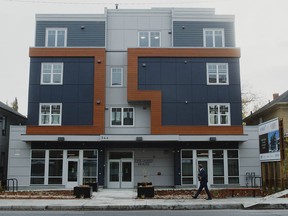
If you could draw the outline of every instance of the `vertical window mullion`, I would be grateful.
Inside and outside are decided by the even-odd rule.
[[[224,152],[224,184],[228,184],[228,159],[227,150],[223,150]]]
[[[44,181],[44,185],[48,185],[49,171],[49,150],[45,150],[45,168]]]

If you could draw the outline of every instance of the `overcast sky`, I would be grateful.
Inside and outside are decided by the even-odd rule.
[[[207,7],[216,9],[216,14],[235,15],[236,46],[241,48],[240,66],[242,86],[261,96],[265,103],[272,99],[272,94],[277,93],[281,94],[288,90],[288,0],[0,0],[0,21],[1,25],[0,38],[0,101],[10,104],[17,96],[19,108],[19,112],[27,116],[28,96],[29,66],[30,62],[29,55],[29,47],[34,47],[35,33],[35,14],[44,13],[75,13],[79,14],[92,13],[103,13],[106,6],[109,9],[115,8],[115,3],[119,3],[119,9],[133,8],[137,9],[141,8],[162,7]]]

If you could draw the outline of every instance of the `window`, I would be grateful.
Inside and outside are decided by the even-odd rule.
[[[67,29],[65,28],[47,28],[46,31],[46,39],[45,46],[48,47],[66,47],[67,33]]]
[[[6,136],[7,124],[7,117],[5,116],[0,116],[0,129],[2,132],[2,136]]]
[[[223,150],[213,150],[213,183],[216,184],[224,184],[224,157]]]
[[[228,64],[226,63],[207,63],[207,84],[211,84],[226,85],[228,84]]]
[[[49,171],[48,184],[62,184],[62,179],[63,161],[63,150],[50,150],[49,153]]]
[[[139,47],[160,47],[160,32],[154,31],[156,32],[141,31],[143,32],[139,32],[138,36],[139,40]]]
[[[224,29],[205,29],[203,30],[204,38],[204,47],[224,47]]]
[[[238,150],[228,150],[228,183],[231,184],[239,184],[239,163],[238,154]]]
[[[63,74],[63,63],[42,63],[41,66],[41,84],[44,85],[49,85],[53,84],[54,85],[58,85],[62,84]]]
[[[40,113],[39,124],[42,125],[61,125],[61,117],[62,105],[60,104],[40,104]]]
[[[230,105],[228,104],[208,104],[209,120],[209,125],[230,125]]]
[[[134,108],[111,108],[111,126],[134,126]]]
[[[122,87],[123,85],[123,68],[111,68],[111,86],[114,87]]]
[[[83,153],[83,182],[84,184],[91,183],[96,183],[97,181],[97,176],[98,170],[97,172],[98,162],[98,151],[96,150],[84,150]]]
[[[44,184],[45,170],[45,150],[32,150],[31,161],[31,174],[30,183],[33,184]]]
[[[182,150],[181,153],[181,166],[182,180],[182,184],[193,184],[193,150]]]

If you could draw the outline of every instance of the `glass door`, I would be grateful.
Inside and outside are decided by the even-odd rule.
[[[133,160],[131,159],[112,159],[114,160],[109,160],[109,166],[108,175],[109,173],[108,180],[108,188],[133,188],[133,168],[132,170],[133,164]]]
[[[67,162],[67,170],[68,168],[67,175],[67,188],[72,188],[79,185],[79,166],[78,159],[68,159]]]
[[[121,162],[121,188],[133,188],[132,175],[132,160],[126,159],[122,159]]]

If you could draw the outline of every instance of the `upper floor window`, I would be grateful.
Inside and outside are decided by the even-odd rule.
[[[62,84],[63,74],[63,63],[42,63],[41,66],[41,84]]]
[[[123,68],[111,68],[111,86],[114,87],[122,87],[123,85]]]
[[[209,126],[210,125],[230,125],[230,104],[208,104]]]
[[[204,29],[204,47],[224,47],[224,29]]]
[[[140,31],[138,35],[139,47],[160,47],[160,40],[161,36],[160,32],[154,31],[148,32],[150,31]]]
[[[47,28],[46,31],[46,39],[45,46],[48,47],[66,47],[67,39],[67,29],[65,28]]]
[[[134,126],[134,108],[129,107],[127,108],[111,108],[111,126]]]
[[[228,64],[226,63],[207,63],[207,84],[217,84],[221,85],[228,84]]]
[[[40,104],[40,112],[39,121],[39,125],[61,125],[61,120],[62,104]]]

